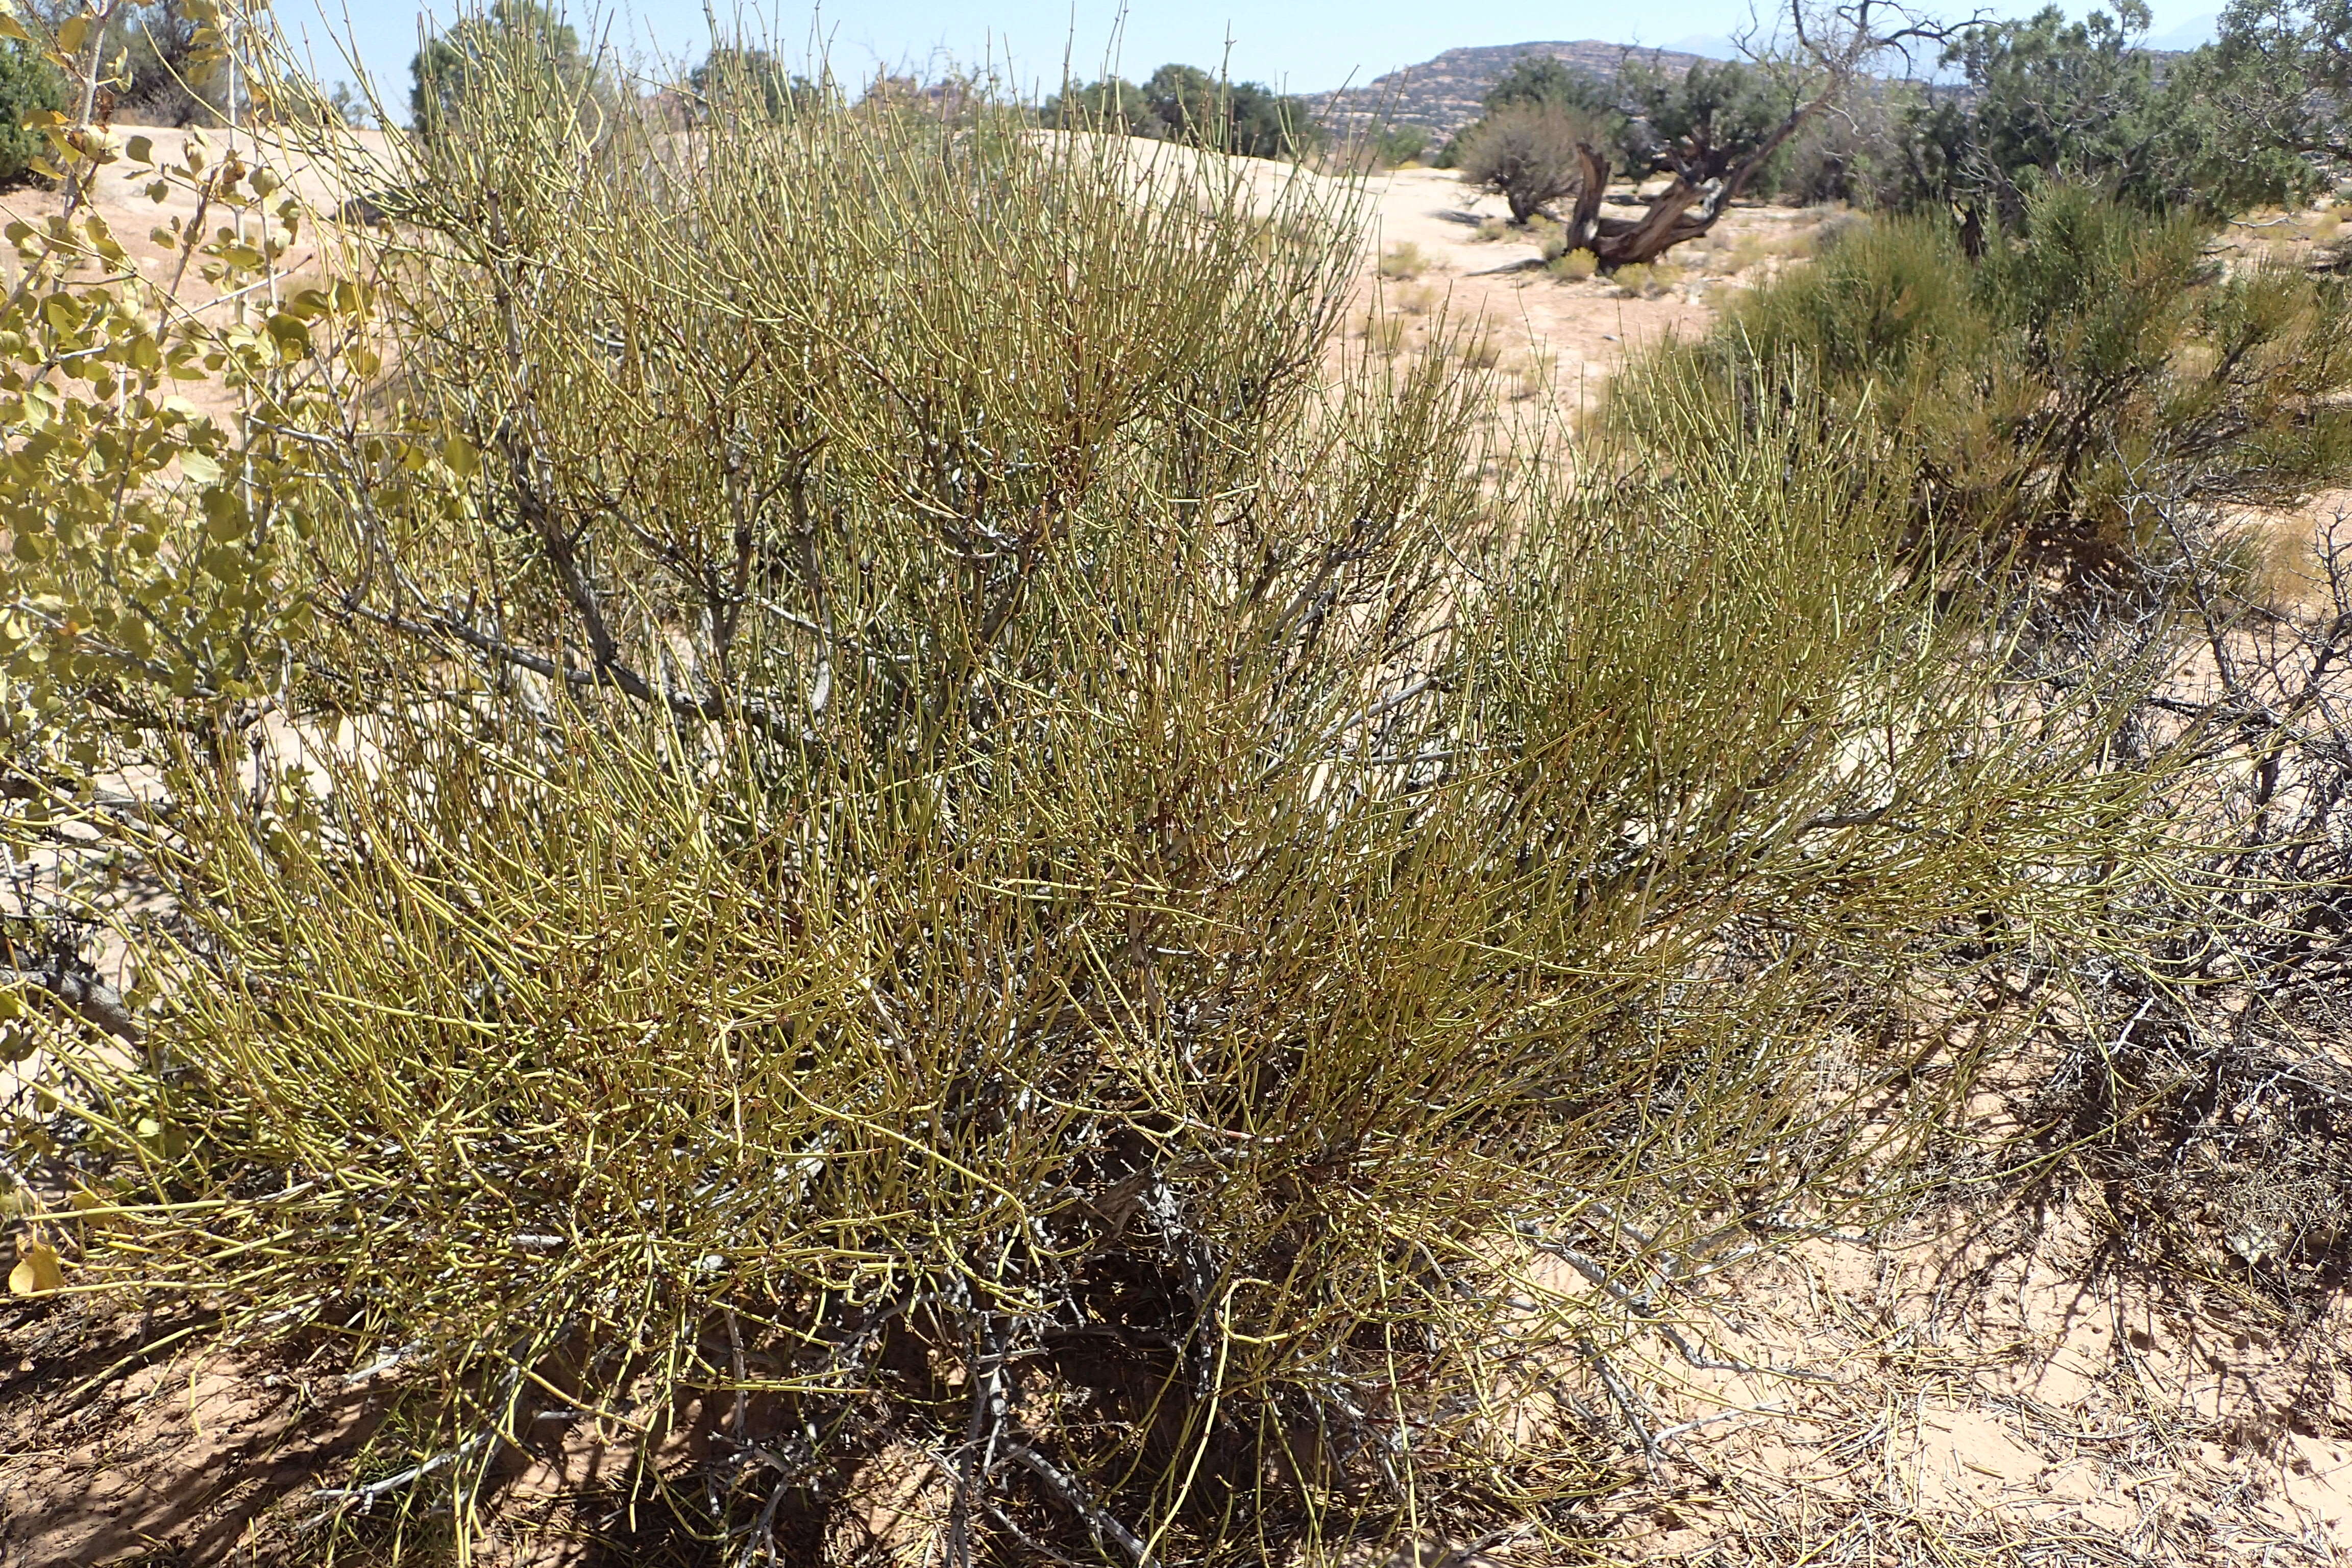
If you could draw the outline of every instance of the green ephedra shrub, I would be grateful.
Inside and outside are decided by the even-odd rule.
[[[1546,1369],[1621,1321],[1614,1297],[1563,1288],[1549,1259],[1616,1284],[1856,1200],[1922,1136],[1967,1068],[1904,1027],[1907,998],[1954,995],[1982,955],[2116,945],[2155,855],[2148,773],[2111,743],[2122,709],[2097,679],[2021,680],[1979,615],[1928,596],[1888,544],[1910,496],[1802,422],[1641,481],[1485,447],[1459,353],[1350,361],[1339,339],[1358,244],[1348,192],[1304,177],[1277,190],[1194,150],[1041,133],[984,101],[943,119],[814,102],[778,124],[592,125],[488,54],[424,156],[370,176],[404,202],[371,299],[394,343],[365,405],[274,405],[323,493],[268,593],[314,618],[278,710],[309,760],[150,742],[173,808],[117,837],[173,913],[114,921],[148,982],[141,1047],[43,1012],[49,1110],[28,1110],[67,1282],[140,1299],[199,1294],[247,1335],[291,1339],[388,1378],[402,1415],[342,1498],[411,1542],[493,1529],[510,1458],[566,1422],[599,1422],[635,1457],[612,1482],[745,1562],[843,1541],[892,1475],[896,1531],[938,1560],[1259,1561],[1547,1510],[1595,1483]],[[147,489],[192,527],[196,497]]]

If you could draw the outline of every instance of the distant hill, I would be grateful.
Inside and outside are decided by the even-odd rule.
[[[1593,40],[1534,42],[1450,49],[1427,61],[1387,73],[1364,86],[1324,94],[1303,94],[1325,126],[1346,135],[1377,123],[1422,126],[1441,141],[1479,119],[1484,94],[1516,58],[1528,55],[1549,55],[1606,79],[1615,77],[1624,61],[1639,60],[1678,74],[1703,58],[1721,59],[1736,52],[1726,40],[1696,37],[1679,40],[1690,47],[1643,47]],[[2210,18],[2189,24],[2150,42],[2194,44],[2200,32],[2210,32]],[[2147,47],[2141,51],[2152,58],[2158,79],[2185,48]],[[1960,90],[1947,80],[1928,89],[1939,95]],[[1932,68],[1932,56],[1922,62]]]
[[[1605,78],[1614,78],[1623,61],[1637,58],[1679,73],[1701,58],[1701,55],[1673,49],[1641,48],[1594,40],[1542,41],[1450,49],[1427,61],[1381,76],[1363,87],[1308,97],[1324,123],[1341,132],[1358,131],[1374,121],[1423,126],[1442,139],[1478,119],[1482,96],[1515,59],[1526,55],[1549,55]]]

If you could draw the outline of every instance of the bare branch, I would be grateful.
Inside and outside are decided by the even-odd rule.
[[[0,969],[0,983],[35,987],[48,993],[71,1012],[92,1026],[134,1045],[142,1040],[144,1030],[121,994],[94,977],[57,967],[48,969]]]

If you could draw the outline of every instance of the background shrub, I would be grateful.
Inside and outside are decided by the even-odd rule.
[[[2127,580],[2159,568],[2178,553],[2159,496],[2173,503],[2278,504],[2352,471],[2352,423],[2338,395],[2352,374],[2352,310],[2341,280],[2260,265],[2222,273],[2203,254],[2206,228],[2186,215],[2161,219],[2077,186],[2051,186],[2028,203],[2021,240],[1969,256],[1963,229],[1938,218],[1885,219],[1844,232],[1808,268],[1789,270],[1743,300],[1704,343],[1671,351],[1623,384],[1622,416],[1639,426],[1661,387],[1706,384],[1727,426],[1699,439],[1733,439],[1728,427],[1793,401],[1878,430],[1888,452],[1918,456],[1921,490],[1908,526],[1914,541],[1959,548],[2022,546],[2039,563],[2062,563],[2077,579]]]
[[[1456,161],[1464,178],[1504,196],[1514,223],[1525,225],[1548,204],[1583,192],[1606,174],[1594,149],[1601,132],[1596,121],[1555,102],[1514,103],[1484,118],[1464,139]]]
[[[100,17],[95,58],[100,63],[92,106],[102,118],[121,123],[181,127],[218,122],[217,100],[226,87],[216,55],[200,37],[212,12],[195,0],[121,0]],[[79,0],[22,0],[16,12],[42,40],[31,52],[37,56],[59,27],[85,13]],[[91,57],[85,51],[71,51],[77,68]],[[51,63],[46,67],[62,83],[66,75]]]
[[[37,132],[26,129],[23,122],[26,115],[44,110],[61,110],[65,106],[64,80],[35,51],[17,41],[0,39],[0,186],[14,185],[30,177],[32,161],[43,155],[47,143]]]
[[[1172,62],[1160,67],[1139,86],[1114,77],[1086,85],[1073,83],[1045,101],[1039,116],[1045,124],[1076,128],[1114,128],[1126,134],[1189,142],[1241,155],[1275,159],[1303,157],[1323,146],[1326,137],[1305,100],[1282,95],[1258,82],[1234,82],[1196,67]],[[1399,163],[1419,149],[1407,127],[1377,135],[1378,155]]]
[[[461,15],[446,28],[426,38],[411,64],[410,125],[426,142],[444,142],[454,127],[474,122],[484,101],[511,102],[527,92],[536,114],[563,112],[601,121],[613,108],[613,89],[595,61],[583,52],[578,34],[558,10],[535,0],[494,0],[484,9]],[[759,61],[723,56],[720,79],[763,98],[769,84],[748,82],[747,74],[760,70]]]
[[[2258,64],[2270,57],[2230,46],[2210,46],[2168,66],[2159,79],[2153,57],[2139,46],[2151,15],[2140,0],[2123,0],[2111,14],[2095,10],[2072,23],[2053,5],[2024,20],[1978,23],[1964,29],[1944,53],[1943,65],[1961,71],[1968,90],[1912,102],[1902,113],[1907,203],[1964,210],[1970,235],[2021,228],[2034,194],[2052,180],[2092,183],[2135,205],[2228,215],[2262,204],[2305,200],[2317,185],[2317,165],[2279,124],[2289,105],[2313,97],[2308,87],[2274,81]]]
[[[812,103],[829,90],[828,85],[792,72],[782,59],[768,50],[728,43],[716,44],[702,61],[689,72],[685,84],[697,100],[698,112],[779,121]]]
[[[180,0],[155,0],[150,4],[118,6],[110,20],[109,57],[122,62],[108,89],[112,117],[123,122],[179,127],[219,122],[217,101],[227,87],[198,37],[204,25],[198,7]]]
[[[1381,127],[1370,136],[1368,150],[1376,167],[1399,167],[1418,162],[1427,153],[1432,137],[1428,129],[1417,125],[1405,124]]]

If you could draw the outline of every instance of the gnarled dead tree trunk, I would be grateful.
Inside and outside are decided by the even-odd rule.
[[[1757,174],[1790,137],[1843,90],[1852,72],[1834,74],[1828,85],[1793,108],[1767,136],[1744,152],[1711,147],[1703,126],[1682,146],[1670,144],[1666,154],[1675,174],[1671,184],[1649,199],[1645,211],[1637,218],[1603,217],[1598,213],[1607,179],[1605,159],[1591,145],[1579,146],[1589,172],[1567,222],[1569,249],[1591,250],[1604,271],[1654,260],[1672,247],[1706,234]]]
[[[1625,110],[1637,126],[1648,125],[1656,147],[1650,171],[1672,174],[1670,184],[1650,198],[1639,218],[1603,217],[1599,211],[1607,175],[1606,161],[1596,146],[1580,146],[1587,174],[1567,222],[1567,248],[1591,250],[1604,271],[1654,261],[1674,247],[1706,235],[1769,161],[1796,133],[1845,96],[1870,62],[1916,40],[1938,40],[1948,30],[1933,25],[1884,26],[1884,0],[1865,0],[1809,16],[1803,0],[1796,0],[1788,14],[1798,47],[1786,67],[1807,79],[1778,121],[1745,118],[1738,100],[1769,90],[1759,67],[1698,62],[1675,89],[1652,93],[1649,103],[1628,103]]]

